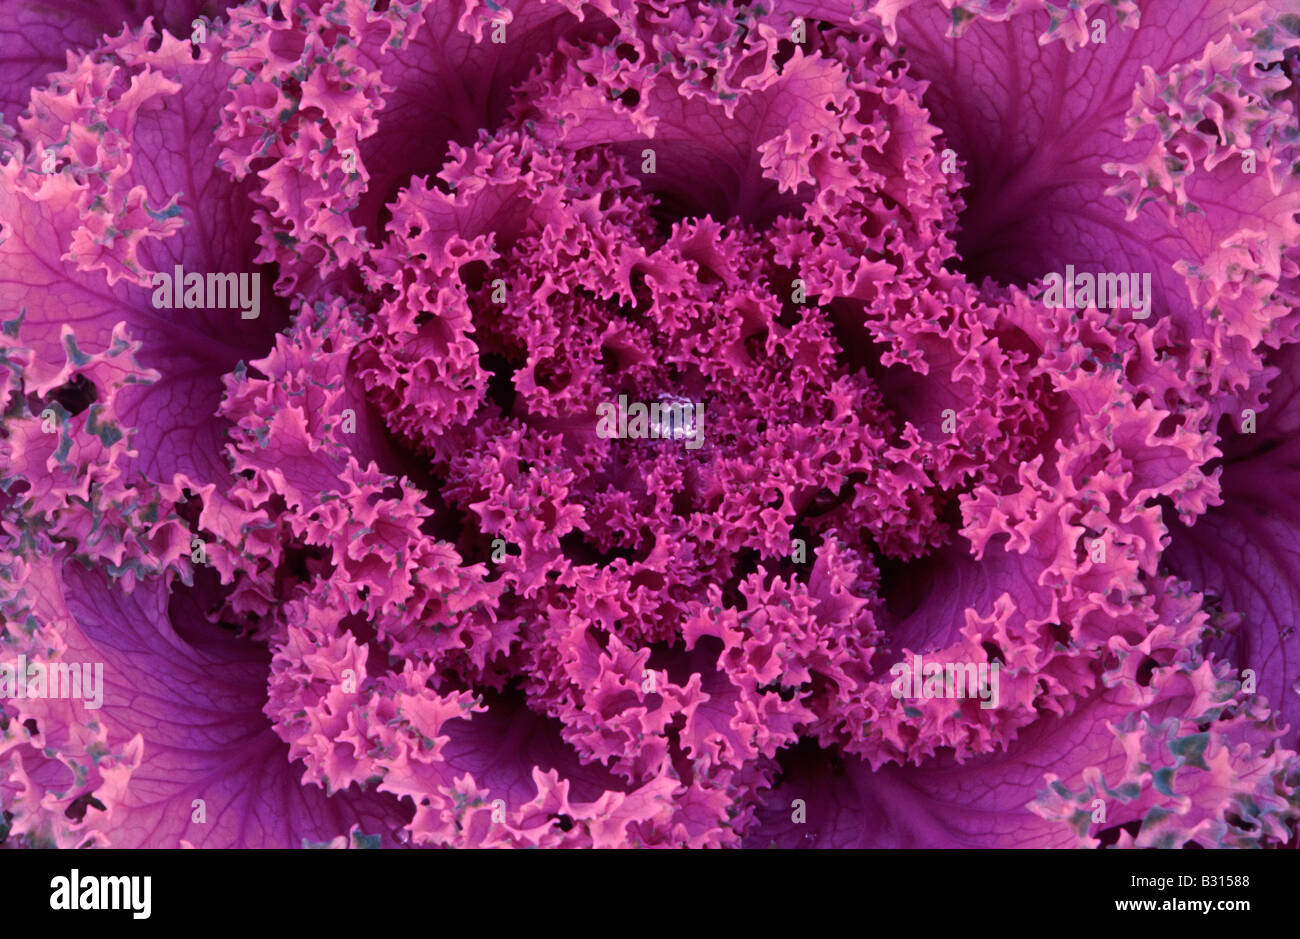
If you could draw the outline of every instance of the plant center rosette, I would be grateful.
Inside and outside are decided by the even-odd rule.
[[[1300,810],[1294,624],[1300,515],[1292,497],[1300,192],[1295,70],[1300,20],[1267,4],[995,4],[475,3],[267,2],[205,13],[203,40],[131,24],[25,94],[26,112],[0,129],[4,402],[0,602],[3,655],[104,664],[103,704],[16,696],[0,701],[0,832],[19,845],[810,846],[823,847],[1278,846],[1293,842]],[[151,302],[154,274],[187,271],[264,273],[261,315]],[[1149,313],[1049,299],[1050,274],[1071,270],[1147,274]],[[959,694],[931,674],[981,676]]]

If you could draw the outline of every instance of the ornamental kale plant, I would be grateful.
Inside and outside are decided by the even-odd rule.
[[[830,0],[249,0],[3,0],[0,11],[0,834],[5,847],[583,846],[846,847],[1295,846],[1300,793],[1300,10],[1292,0]]]

